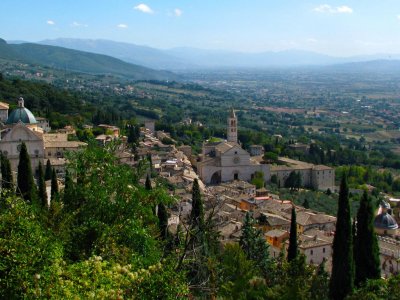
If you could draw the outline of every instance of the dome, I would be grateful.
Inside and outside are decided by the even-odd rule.
[[[383,229],[393,230],[398,228],[398,225],[396,221],[389,213],[385,212],[376,216],[374,221],[374,225],[376,228]]]
[[[37,124],[37,121],[34,116],[30,110],[24,107],[24,101],[22,97],[18,100],[18,108],[14,109],[9,116],[6,122],[6,124],[15,124],[19,122],[20,121],[24,123],[25,124]]]

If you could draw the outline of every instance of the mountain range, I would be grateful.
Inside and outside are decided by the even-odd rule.
[[[135,80],[174,80],[180,77],[170,71],[163,71],[155,70],[145,67],[129,63],[113,57],[105,55],[92,53],[60,47],[31,43],[23,43],[9,44],[0,38],[0,58],[2,59],[40,65],[68,71],[78,72],[90,74],[105,74],[117,76]]]
[[[288,50],[276,52],[271,51],[256,53],[248,53],[220,50],[210,50],[184,47],[168,49],[159,49],[127,43],[104,40],[60,38],[59,39],[45,40],[38,43],[42,44],[63,47],[78,50],[108,55],[130,63],[136,64],[155,69],[161,70],[165,69],[170,70],[177,70],[207,68],[255,68],[278,67],[321,66],[378,60],[389,60],[400,59],[400,55],[392,55],[382,54],[362,56],[342,57],[335,57],[310,51],[296,50]]]

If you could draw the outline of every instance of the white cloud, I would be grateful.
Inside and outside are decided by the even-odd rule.
[[[118,24],[117,27],[123,29],[129,28],[128,27],[128,25],[124,24],[120,23],[122,24]]]
[[[340,13],[345,13],[349,14],[353,13],[353,9],[350,7],[345,5],[334,7],[330,6],[332,5],[324,4],[323,4],[318,6],[313,9],[314,12],[323,13],[329,13],[333,14]]]
[[[349,7],[344,5],[345,6],[342,6],[336,7],[336,12],[339,13],[349,13],[349,14],[353,13],[353,9]]]
[[[73,27],[88,27],[88,25],[87,24],[83,24],[75,21],[70,25]]]
[[[398,16],[397,14],[397,19],[400,20],[400,13]]]
[[[147,5],[142,3],[134,7],[135,10],[138,10],[144,13],[152,14],[155,12]]]
[[[174,14],[176,17],[180,17],[183,13],[183,11],[181,9],[177,8],[174,9]]]
[[[51,26],[55,25],[55,22],[53,20],[49,20],[46,22],[48,25],[52,25]]]
[[[307,42],[312,43],[316,43],[319,41],[317,39],[313,38],[309,38],[308,37]]]

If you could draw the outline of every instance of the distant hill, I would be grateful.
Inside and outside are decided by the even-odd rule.
[[[61,39],[47,40],[40,42],[44,44],[109,55],[128,62],[156,69],[180,70],[185,69],[214,68],[257,68],[280,67],[319,66],[324,66],[354,62],[362,62],[374,60],[391,59],[400,59],[400,55],[392,55],[382,54],[346,57],[335,57],[314,52],[301,50],[271,51],[256,53],[249,53],[221,50],[211,50],[183,47],[166,50],[159,49],[127,43],[116,42],[107,40],[71,39],[59,38]]]
[[[120,76],[135,80],[175,80],[179,76],[167,71],[158,71],[125,62],[114,57],[58,47],[30,43],[14,44],[7,44],[4,40],[0,40],[0,58],[11,60],[15,60],[27,63],[36,64],[71,71],[93,74],[108,74],[116,76]]]
[[[56,46],[83,51],[107,55],[120,59],[127,62],[140,65],[159,70],[172,69],[183,69],[191,66],[191,64],[186,62],[179,58],[169,54],[162,50],[149,47],[132,44],[99,39],[100,40],[63,38],[51,40],[45,40],[38,43],[42,44]]]

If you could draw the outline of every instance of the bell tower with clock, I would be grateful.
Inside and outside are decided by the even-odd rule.
[[[230,114],[227,120],[227,141],[236,143],[238,142],[237,129],[237,118],[235,112],[233,108],[231,108]]]

